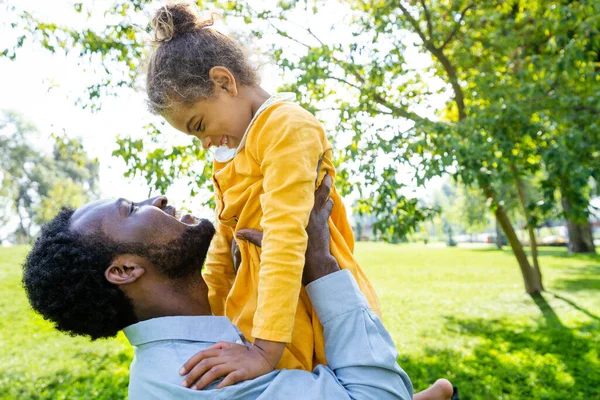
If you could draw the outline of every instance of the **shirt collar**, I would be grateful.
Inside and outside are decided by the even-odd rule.
[[[185,340],[201,342],[215,342],[224,341],[243,344],[244,340],[240,335],[238,329],[231,323],[227,317],[217,316],[172,316],[156,318],[136,323],[123,329],[125,335],[132,346],[137,346],[152,342],[164,340]]]

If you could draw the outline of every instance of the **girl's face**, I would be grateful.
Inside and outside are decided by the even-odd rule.
[[[252,105],[248,98],[240,94],[234,78],[226,68],[216,66],[211,72],[211,77],[214,83],[213,95],[207,99],[202,99],[189,106],[181,105],[164,117],[175,129],[196,137],[202,142],[203,149],[207,149],[214,146],[218,147],[224,145],[230,148],[237,148],[252,118]],[[214,69],[222,69],[217,71],[213,74]]]

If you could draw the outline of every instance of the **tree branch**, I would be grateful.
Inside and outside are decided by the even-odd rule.
[[[359,86],[345,79],[333,76],[328,76],[328,78],[345,84],[362,92],[362,88]]]
[[[456,23],[453,29],[441,46],[440,49],[443,50],[451,41],[459,30],[462,22],[467,11],[475,6],[475,2],[471,2],[462,12],[461,10],[461,16],[459,20]]]
[[[399,2],[398,5],[404,15],[408,20],[415,30],[416,32],[424,43],[424,44],[429,42],[428,41],[425,35],[421,29],[418,23],[410,13],[402,4],[403,3]]]
[[[432,24],[431,15],[426,5],[425,0],[420,0],[420,2],[423,8],[426,19],[426,23],[430,41],[433,41],[433,28]]]
[[[383,114],[391,115],[408,119],[416,123],[419,122],[424,122],[428,121],[427,119],[396,106],[388,101],[377,93],[371,91],[370,95],[376,103],[388,109],[390,111],[382,110],[379,111]],[[357,81],[363,85],[363,88],[342,78],[331,76],[328,77],[332,79],[348,85],[358,90],[362,93],[366,91],[365,87],[366,81],[361,75],[356,72],[347,70],[342,63],[335,62],[338,60],[333,59],[336,64],[342,68],[345,72],[353,75]]]
[[[428,119],[422,117],[415,113],[406,110],[391,103],[379,94],[372,91],[370,94],[376,103],[390,110],[389,114],[411,120],[414,122],[428,122]],[[328,77],[348,85],[362,92],[365,92],[366,79],[360,75],[357,71],[347,67],[346,63],[336,58],[332,54],[331,60],[334,64],[340,67],[347,74],[351,74],[363,87],[350,82],[345,79],[332,76]],[[280,29],[269,19],[273,18],[267,18],[269,25],[281,36],[291,40],[307,48],[311,48],[311,46],[291,36],[284,31]],[[429,43],[417,23],[407,10],[400,4],[401,7],[415,28],[418,32],[424,42]],[[325,45],[312,31],[310,28],[302,28],[323,46]],[[383,113],[389,113],[383,110]]]
[[[323,46],[324,46],[324,44],[321,40],[320,38],[319,38],[314,34],[310,28],[305,28],[308,33]]]
[[[271,22],[269,20],[269,25],[275,30],[277,34],[283,37],[293,41],[307,48],[308,48],[312,47],[308,45],[309,44],[304,43],[297,39],[291,36],[286,32],[282,30],[277,27]]]
[[[432,45],[425,47],[430,51],[433,56],[435,56],[442,65],[447,75],[454,92],[459,116],[459,120],[462,120],[466,118],[465,106],[464,99],[464,94],[462,89],[458,81],[458,75],[456,69],[449,59],[443,52],[442,50]]]
[[[455,100],[458,108],[459,120],[462,120],[466,118],[464,99],[464,95],[458,81],[457,73],[456,69],[441,49],[436,47],[434,43],[426,38],[418,23],[403,5],[399,1],[398,6],[404,15],[412,26],[423,42],[424,47],[435,57],[439,60],[448,76],[448,78],[455,94]]]

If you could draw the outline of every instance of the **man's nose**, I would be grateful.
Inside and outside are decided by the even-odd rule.
[[[157,197],[150,198],[139,203],[137,203],[141,206],[148,205],[156,207],[162,209],[167,206],[168,202],[168,200],[166,196],[155,196]]]
[[[167,206],[168,202],[168,200],[166,196],[158,196],[154,198],[153,198],[150,204],[161,209],[165,208]]]

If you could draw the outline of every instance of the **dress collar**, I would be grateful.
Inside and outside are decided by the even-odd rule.
[[[221,146],[215,150],[215,160],[222,163],[226,162],[234,158],[245,146],[246,138],[248,133],[258,116],[268,108],[277,103],[295,100],[295,94],[290,92],[281,92],[273,95],[263,103],[255,113],[242,138],[237,148],[235,149],[230,149],[225,146]]]

